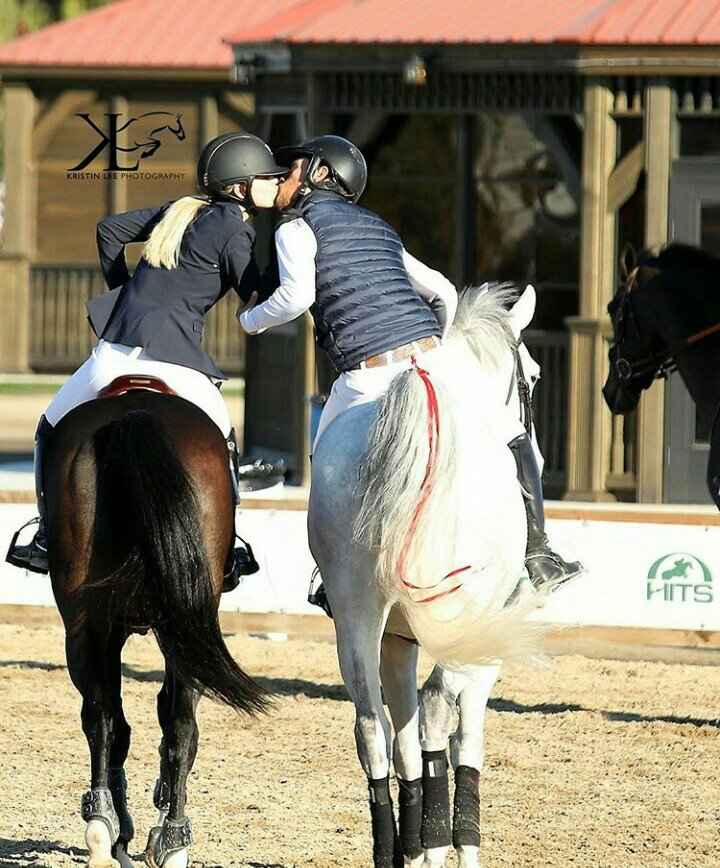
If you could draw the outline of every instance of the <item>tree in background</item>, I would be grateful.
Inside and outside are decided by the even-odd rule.
[[[55,22],[65,20],[106,4],[112,0],[3,0],[0,4],[0,42],[8,41]]]

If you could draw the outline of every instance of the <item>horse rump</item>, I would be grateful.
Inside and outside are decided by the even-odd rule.
[[[163,423],[147,410],[133,410],[95,431],[94,442],[97,476],[96,523],[92,543],[94,568],[87,586],[89,592],[108,594],[111,618],[125,620],[139,615],[153,630],[166,661],[181,681],[240,711],[252,713],[266,709],[266,692],[235,663],[224,642],[218,619],[218,594],[213,586],[212,572],[204,541],[198,497],[193,484]],[[113,564],[108,572],[96,566]]]

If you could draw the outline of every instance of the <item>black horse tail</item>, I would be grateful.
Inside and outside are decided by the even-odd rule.
[[[121,615],[121,605],[129,613],[143,606],[143,615],[151,625],[167,664],[181,681],[243,712],[254,713],[267,708],[266,692],[236,664],[222,637],[212,585],[210,567],[203,540],[198,500],[192,482],[179,459],[174,444],[159,421],[147,411],[133,411],[95,432],[98,492],[97,501],[104,511],[96,517],[95,535],[110,536],[112,548],[123,561],[119,569],[93,583],[96,590],[111,589],[113,616]]]

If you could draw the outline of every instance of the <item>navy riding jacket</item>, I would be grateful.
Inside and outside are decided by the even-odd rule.
[[[157,360],[181,365],[200,371],[215,379],[228,379],[201,346],[205,314],[232,288],[244,299],[261,283],[254,257],[255,229],[242,219],[242,213],[236,204],[225,201],[214,201],[196,214],[184,233],[178,264],[173,270],[152,266],[142,257],[131,277],[126,264],[124,247],[127,243],[147,240],[171,203],[160,207],[139,209],[108,217],[97,225],[97,241],[100,263],[110,292],[90,300],[87,306],[90,323],[98,338],[132,347],[142,347]]]

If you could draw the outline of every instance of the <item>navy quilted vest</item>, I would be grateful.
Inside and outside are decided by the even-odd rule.
[[[422,338],[441,335],[441,329],[432,311],[413,288],[403,262],[403,245],[397,233],[375,213],[348,202],[335,194],[316,191],[307,196],[293,214],[303,218],[311,228],[317,241],[316,270],[316,301],[311,310],[314,319],[317,340],[339,372],[345,372],[358,366],[361,361]]]

